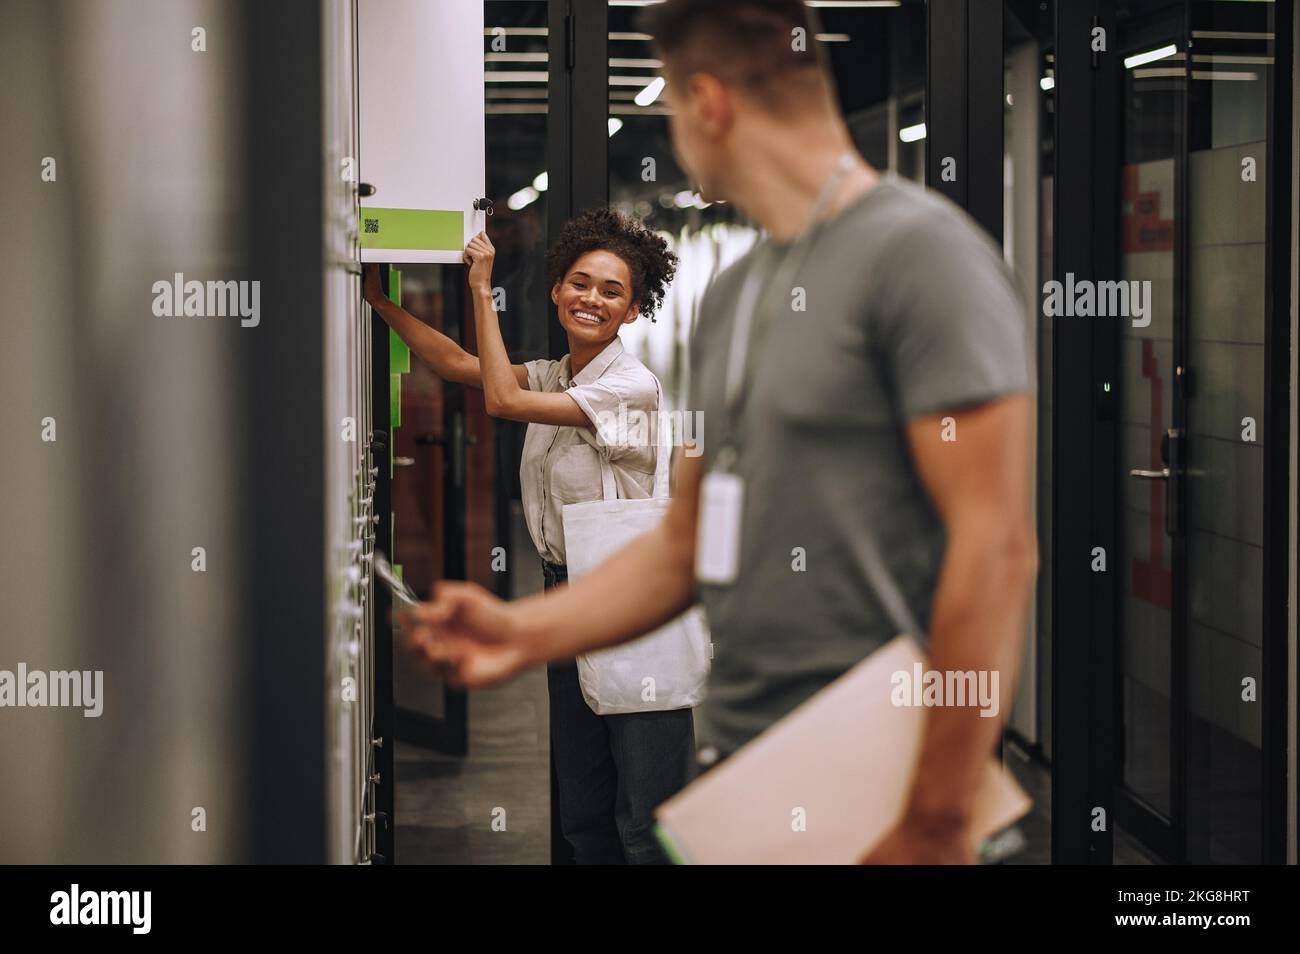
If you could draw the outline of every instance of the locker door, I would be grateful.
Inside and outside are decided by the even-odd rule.
[[[363,197],[361,234],[362,262],[459,263],[466,239],[482,229],[484,215],[474,204],[484,193],[484,76],[482,50],[483,12],[481,3],[432,3],[427,0],[359,0],[360,169],[362,181],[375,187],[374,194]]]

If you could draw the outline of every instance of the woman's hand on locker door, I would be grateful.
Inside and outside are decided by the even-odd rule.
[[[467,243],[463,257],[465,264],[469,266],[468,283],[471,289],[477,291],[484,291],[491,295],[491,276],[496,250],[485,232],[480,232]]]
[[[363,273],[362,290],[364,300],[374,307],[382,300],[386,300],[382,290],[379,270],[380,266],[376,263],[367,263],[362,266]]]
[[[529,652],[518,637],[511,606],[475,582],[441,581],[435,585],[434,600],[409,609],[394,612],[394,617],[408,634],[409,648],[453,685],[466,688],[484,687],[502,682],[532,664]]]

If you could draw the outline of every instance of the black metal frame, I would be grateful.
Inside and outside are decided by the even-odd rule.
[[[394,748],[395,708],[393,682],[393,628],[391,619],[392,599],[387,587],[372,584],[368,590],[372,601],[374,649],[372,738],[375,772],[378,776],[371,812],[384,814],[388,824],[375,824],[375,862],[395,863],[395,789]],[[392,556],[391,468],[392,446],[389,372],[390,366],[389,328],[381,319],[371,313],[372,375],[371,379],[372,431],[369,435],[374,464],[379,469],[374,484],[372,511],[378,518],[375,528],[376,548]],[[381,269],[383,292],[388,293],[388,269]]]
[[[1186,584],[1190,562],[1190,539],[1184,513],[1173,515],[1180,532],[1170,537],[1173,587],[1171,603],[1171,713],[1170,790],[1172,850],[1165,856],[1176,863],[1186,862],[1188,839],[1188,751],[1189,737],[1188,702],[1190,609]],[[1189,0],[1184,0],[1182,49],[1186,55],[1181,115],[1175,137],[1175,179],[1173,357],[1176,370],[1190,369],[1190,308],[1189,291],[1190,251],[1189,192],[1190,170],[1189,143],[1192,98],[1191,21]],[[1190,375],[1175,372],[1170,426],[1182,435],[1189,435]],[[1178,488],[1175,498],[1167,497],[1166,510],[1185,507],[1187,496],[1187,477],[1181,466],[1171,466],[1170,481]]]
[[[961,206],[1001,245],[1003,233],[1003,131],[1004,125],[1003,0],[927,0],[927,49],[925,109],[926,135],[926,184]],[[949,156],[955,160],[955,181],[942,180],[942,161]]]
[[[927,57],[924,105],[926,133],[925,162],[927,187],[941,193],[963,208],[967,206],[969,167],[967,152],[967,98],[963,95],[937,96],[936,90],[964,90],[967,75],[966,56],[967,0],[926,0],[926,37]],[[956,181],[943,181],[942,166],[946,158],[954,158],[956,165]]]
[[[549,0],[549,31],[552,39],[548,83],[548,201],[547,242],[552,243],[567,220],[584,209],[608,205],[608,13],[606,0]],[[558,321],[548,321],[548,341],[551,359],[560,359],[568,350],[567,339]]]
[[[551,39],[548,72],[548,112],[547,135],[548,198],[547,241],[553,243],[566,220],[586,208],[608,205],[608,12],[606,0],[549,0],[548,27]],[[553,760],[551,770],[551,859],[553,864],[574,864],[572,849],[564,838],[559,823],[556,778]],[[569,350],[566,335],[557,320],[552,320],[547,310],[549,357],[559,359]]]
[[[965,89],[968,115],[967,127],[968,147],[967,164],[969,189],[966,208],[1001,247],[1004,233],[1004,122],[1005,66],[1004,57],[1003,0],[967,0],[967,44]],[[933,98],[933,93],[927,90],[927,100]]]
[[[249,426],[240,461],[243,530],[256,538],[242,584],[253,602],[243,658],[252,749],[242,802],[248,809],[249,861],[260,864],[323,863],[327,860],[325,673],[326,596],[322,560],[326,544],[323,524],[325,437],[319,421],[325,395],[321,361],[304,360],[304,342],[315,342],[323,301],[321,246],[323,206],[320,9],[316,6],[246,3],[242,13],[248,62],[243,143],[247,190],[240,207],[251,274],[264,278],[263,307],[275,318],[240,334],[237,346],[243,406]],[[301,38],[289,56],[279,39],[287,34]]]
[[[1053,735],[1051,845],[1053,863],[1109,864],[1113,856],[1114,803],[1115,643],[1118,603],[1113,561],[1107,573],[1092,573],[1089,554],[1096,545],[1115,555],[1117,485],[1114,422],[1102,383],[1116,380],[1117,356],[1115,330],[1097,321],[1061,321],[1053,329],[1053,536],[1053,598],[1052,715]],[[1116,101],[1117,66],[1113,55],[1093,56],[1089,41],[1095,24],[1114,37],[1114,0],[1064,0],[1055,6],[1055,154],[1053,279],[1064,282],[1067,271],[1086,279],[1109,278],[1116,266],[1117,146],[1111,112]],[[1093,830],[1093,809],[1105,809],[1105,830]]]
[[[1261,861],[1271,864],[1286,863],[1288,822],[1300,825],[1300,818],[1288,819],[1288,681],[1297,677],[1294,660],[1289,659],[1289,590],[1290,560],[1289,527],[1298,504],[1290,495],[1291,355],[1295,343],[1291,340],[1292,264],[1293,156],[1292,65],[1294,61],[1294,5],[1280,3],[1272,5],[1274,39],[1270,50],[1274,63],[1267,110],[1269,152],[1267,157],[1265,298],[1264,469],[1263,645],[1261,678],[1263,787]]]

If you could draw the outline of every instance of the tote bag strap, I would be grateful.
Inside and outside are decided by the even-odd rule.
[[[669,494],[669,480],[670,460],[669,451],[671,435],[670,428],[663,426],[660,413],[662,405],[662,390],[658,378],[652,374],[656,388],[656,399],[651,428],[655,435],[656,444],[654,482],[651,496],[655,498],[667,498]],[[601,470],[602,488],[602,499],[607,501],[617,499],[617,488],[612,467],[605,453],[598,451],[598,458]]]
[[[656,389],[656,402],[652,424],[656,445],[654,483],[653,481],[652,498],[667,498],[669,494],[671,428],[665,421],[662,412],[662,392],[659,380],[652,374],[655,379]]]

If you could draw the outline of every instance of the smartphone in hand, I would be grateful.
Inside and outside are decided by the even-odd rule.
[[[374,576],[386,585],[392,594],[396,604],[404,606],[414,606],[420,603],[419,598],[398,576],[382,551],[376,551],[373,560],[373,566]]]

